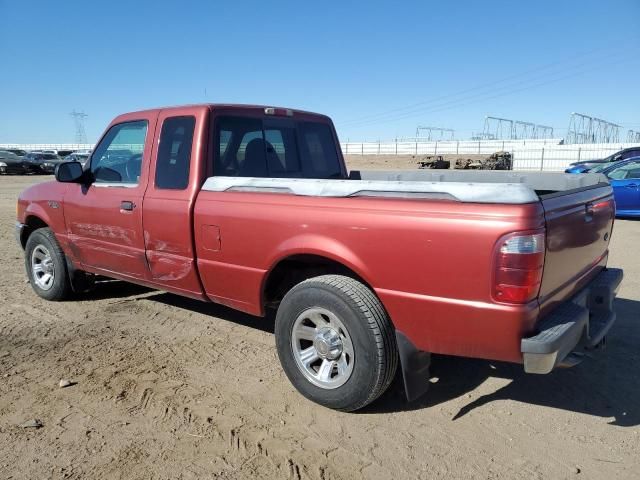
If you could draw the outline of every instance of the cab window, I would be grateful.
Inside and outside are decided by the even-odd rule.
[[[182,190],[187,188],[189,181],[191,154],[195,124],[195,116],[181,116],[179,117],[171,117],[164,120],[159,141],[159,147],[156,165],[155,187],[159,189],[167,189]]]

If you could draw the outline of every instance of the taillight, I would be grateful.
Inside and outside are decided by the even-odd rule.
[[[516,232],[502,237],[498,243],[495,254],[495,260],[493,290],[493,296],[495,300],[508,303],[526,303],[536,298],[539,292],[543,272],[545,249],[545,232],[527,233]]]

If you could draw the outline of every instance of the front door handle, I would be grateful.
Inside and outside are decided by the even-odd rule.
[[[121,204],[121,210],[130,211],[131,211],[137,206],[131,201],[122,201]]]
[[[632,183],[633,184],[628,184],[624,187],[629,188],[637,188],[638,186],[638,184]]]

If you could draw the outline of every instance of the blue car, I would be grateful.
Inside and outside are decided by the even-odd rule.
[[[593,165],[587,164],[579,164],[575,165],[572,165],[565,170],[565,173],[584,173],[588,172],[592,167],[593,169]]]
[[[613,187],[616,206],[616,217],[640,217],[640,157],[636,157],[610,164],[600,164],[587,170],[590,173],[601,173],[607,176],[612,187]],[[584,171],[570,172],[571,173],[584,173]]]

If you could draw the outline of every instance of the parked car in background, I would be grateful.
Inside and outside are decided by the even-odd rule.
[[[607,176],[613,189],[616,206],[616,217],[640,217],[640,156],[617,162],[611,164],[599,164],[585,171],[578,172],[576,171],[569,173],[601,173]]]
[[[82,164],[83,168],[85,167],[88,161],[90,154],[91,153],[82,153],[76,152],[69,155],[64,158],[64,161],[74,161],[78,162]]]
[[[64,150],[57,150],[57,154],[60,158],[64,158],[71,154],[75,153],[76,151],[77,150],[66,149]]]
[[[42,160],[41,169],[43,173],[54,174],[56,166],[65,161],[57,155],[49,154],[44,153]]]
[[[26,150],[18,149],[6,149],[6,150],[15,154],[20,157],[24,157],[27,153],[27,151]]]
[[[640,146],[636,146],[634,147],[630,147],[619,151],[603,159],[587,160],[573,163],[564,171],[567,173],[583,173],[594,167],[596,165],[603,163],[612,163],[640,156]]]
[[[22,158],[11,151],[7,150],[0,150],[0,174],[4,174],[13,173],[21,174],[25,173],[24,163]]]
[[[36,153],[30,152],[23,158],[25,170],[29,173],[34,173],[38,174],[47,173],[54,173],[56,166],[63,161],[56,154],[42,153]]]
[[[28,153],[23,157],[23,162],[26,173],[42,173],[40,166],[42,159],[43,153],[36,151],[32,151]]]
[[[616,216],[621,217],[640,217],[640,156],[624,161],[618,162],[600,172],[607,176],[614,191],[614,196],[616,204]]]

